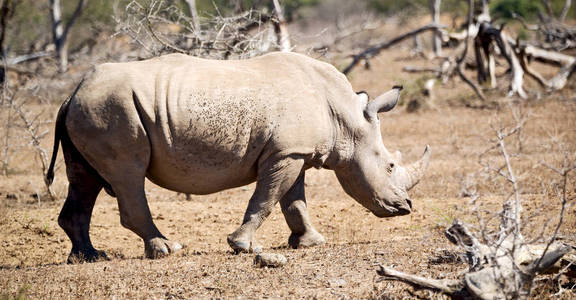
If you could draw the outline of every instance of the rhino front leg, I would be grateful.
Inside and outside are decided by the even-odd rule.
[[[254,235],[256,231],[270,214],[274,206],[291,188],[301,172],[304,165],[304,160],[299,158],[287,157],[278,159],[270,158],[265,161],[260,163],[258,177],[255,191],[250,200],[241,225],[237,230],[228,236],[227,240],[232,249],[236,252],[249,252],[256,249],[254,242]]]
[[[315,230],[311,224],[307,208],[305,196],[305,176],[303,172],[302,173],[291,188],[280,201],[281,207],[287,223],[292,232],[287,243],[293,248],[304,247],[309,247],[317,245],[324,244],[325,240],[323,236]]]

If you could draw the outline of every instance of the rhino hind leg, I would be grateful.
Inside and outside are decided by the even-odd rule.
[[[305,186],[304,181],[305,175],[302,173],[291,188],[280,201],[282,212],[290,229],[292,232],[289,238],[288,242],[291,248],[309,247],[324,244],[325,240],[323,236],[315,230],[311,224],[307,208],[305,196]]]
[[[290,189],[298,177],[304,164],[304,160],[296,157],[285,157],[281,158],[270,158],[260,163],[258,168],[259,170],[255,192],[250,199],[243,220],[242,225],[234,232],[229,235],[227,239],[229,245],[236,253],[241,252],[258,252],[259,250],[254,241],[254,235],[256,231],[262,224],[272,211],[274,206]]]
[[[119,181],[111,181],[112,188],[117,197],[119,208],[121,225],[134,232],[144,241],[145,253],[146,258],[161,258],[182,249],[182,246],[178,243],[167,239],[159,230],[153,221],[145,194],[144,185],[144,170],[141,174],[137,174],[138,170],[129,170],[125,167],[122,171],[123,179]]]
[[[67,138],[62,140],[67,174],[69,181],[68,195],[58,218],[58,223],[68,236],[72,243],[72,249],[68,258],[68,263],[74,263],[91,262],[108,259],[105,252],[94,249],[90,239],[89,231],[92,212],[96,199],[105,182],[99,175],[84,159]]]

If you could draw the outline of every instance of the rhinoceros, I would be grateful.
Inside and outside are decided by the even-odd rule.
[[[90,71],[60,108],[55,124],[54,150],[46,179],[50,184],[54,176],[53,170],[60,142],[63,150],[69,184],[68,194],[57,221],[73,243],[69,261],[106,259],[106,254],[93,248],[89,234],[90,219],[95,201],[102,188],[118,200],[121,224],[143,238],[146,257],[154,259],[182,249],[178,243],[167,239],[153,222],[145,194],[145,178],[164,188],[182,193],[204,195],[257,182],[255,190],[249,201],[241,226],[226,238],[234,251],[250,251],[255,248],[254,235],[278,201],[291,232],[287,243],[294,248],[320,245],[326,241],[312,226],[307,209],[305,193],[305,171],[313,167],[333,170],[345,192],[379,218],[410,214],[412,203],[407,193],[421,178],[429,160],[428,145],[421,159],[406,167],[401,165],[398,157],[387,150],[382,140],[378,113],[391,110],[397,103],[402,87],[397,87],[370,101],[366,93],[356,93],[345,76],[331,65],[296,53],[272,53],[251,59],[222,61],[202,59],[181,54],[172,54],[138,62],[101,64]]]

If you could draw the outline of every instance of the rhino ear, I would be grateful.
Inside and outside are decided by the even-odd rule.
[[[368,103],[365,109],[365,115],[370,118],[377,118],[377,113],[389,111],[394,108],[398,101],[399,100],[400,92],[403,88],[402,86],[394,86],[393,89],[379,96],[373,100]]]
[[[364,107],[367,105],[369,98],[368,94],[364,91],[359,91],[361,92],[356,92],[357,96],[358,96],[358,100],[361,102]]]

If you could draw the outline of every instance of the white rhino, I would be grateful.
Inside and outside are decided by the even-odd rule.
[[[167,189],[188,194],[208,194],[257,182],[240,227],[228,236],[228,243],[236,251],[252,250],[255,233],[278,201],[291,232],[289,243],[292,247],[311,246],[324,243],[324,239],[312,226],[307,212],[304,188],[305,171],[311,167],[333,169],[345,192],[380,218],[409,214],[413,205],[406,192],[419,181],[429,161],[428,146],[421,160],[402,168],[396,155],[391,155],[383,144],[377,113],[391,110],[398,101],[401,87],[397,87],[369,102],[366,93],[355,93],[345,76],[331,65],[299,54],[289,53],[273,53],[248,60],[219,61],[174,54],[137,62],[103,64],[95,67],[78,86],[71,97],[61,105],[56,122],[54,151],[46,180],[52,182],[54,165],[60,141],[63,148],[69,185],[68,196],[57,221],[73,242],[69,261],[84,260],[91,261],[106,257],[104,253],[93,248],[89,235],[90,218],[95,201],[102,188],[118,199],[121,224],[143,238],[146,257],[155,258],[179,250],[181,246],[162,235],[152,220],[144,189],[145,178]]]

